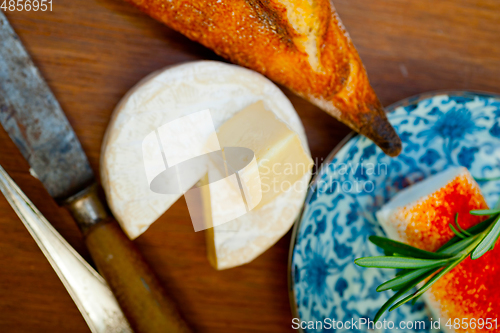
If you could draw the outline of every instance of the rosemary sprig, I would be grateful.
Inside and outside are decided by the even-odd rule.
[[[458,213],[456,214],[454,223],[449,225],[455,236],[435,252],[426,251],[388,238],[370,235],[369,240],[374,244],[384,250],[385,256],[380,256],[359,258],[355,260],[356,264],[363,267],[401,269],[394,278],[385,282],[378,286],[377,291],[392,290],[396,292],[381,308],[373,319],[376,323],[385,311],[391,311],[409,301],[414,302],[437,281],[469,256],[474,260],[479,258],[493,248],[500,235],[500,201],[494,208],[487,210],[471,210],[470,215],[490,215],[488,219],[466,230],[462,228],[458,222]],[[416,292],[410,293],[417,285],[426,281]]]

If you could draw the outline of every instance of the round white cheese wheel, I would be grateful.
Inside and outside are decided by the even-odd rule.
[[[199,61],[174,66],[155,72],[141,81],[123,98],[114,111],[103,142],[100,167],[102,184],[110,207],[115,217],[129,237],[133,239],[139,236],[173,204],[183,194],[159,194],[151,191],[144,169],[142,150],[142,141],[151,132],[168,122],[198,111],[209,109],[216,129],[236,113],[253,103],[262,100],[265,106],[299,135],[304,150],[310,155],[304,130],[300,120],[291,103],[278,87],[265,77],[253,71],[234,65],[212,61]],[[231,267],[250,261],[271,246],[289,230],[300,210],[307,190],[308,181],[311,175],[310,171],[302,178],[302,185],[283,193],[274,201],[256,211],[252,211],[237,219],[213,229],[214,246],[217,259],[216,267],[220,269]],[[193,185],[207,172],[199,169],[199,174],[193,174]]]

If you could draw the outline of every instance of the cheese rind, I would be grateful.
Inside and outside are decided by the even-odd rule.
[[[218,226],[212,229],[207,229],[206,233],[208,254],[209,261],[217,270],[222,270],[249,263],[278,241],[292,226],[303,204],[311,175],[307,173],[296,183],[295,190],[288,190],[280,195],[270,204],[266,205],[259,209],[255,209],[232,221]]]

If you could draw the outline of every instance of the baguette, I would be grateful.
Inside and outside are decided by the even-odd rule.
[[[190,1],[172,0],[127,0],[154,18],[209,48],[232,62],[259,72],[308,100],[353,129],[371,139],[389,156],[397,156],[401,149],[401,141],[394,129],[388,121],[382,106],[369,83],[367,75],[360,58],[350,38],[336,13],[332,3],[328,0],[194,0]]]

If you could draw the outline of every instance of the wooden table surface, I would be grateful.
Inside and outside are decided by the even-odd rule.
[[[128,4],[118,0],[56,0],[52,12],[7,12],[9,19],[59,100],[83,145],[94,171],[98,172],[101,141],[113,108],[124,94],[139,80],[154,70],[181,62],[200,59],[221,59],[212,52],[149,18]],[[500,93],[500,2],[496,0],[334,0],[336,7],[363,59],[371,81],[383,104],[387,105],[414,94],[440,89],[480,90]],[[219,272],[210,267],[206,258],[204,235],[193,231],[185,202],[182,198],[144,234],[135,241],[187,318],[198,332],[291,332],[291,317],[287,290],[287,262],[290,238],[290,232],[272,248],[253,262],[245,266]],[[0,197],[0,332],[90,332],[79,312],[39,249],[4,198]],[[0,128],[0,162],[28,196],[57,229],[85,258],[89,258],[78,230],[66,211],[56,205],[47,194],[40,183],[29,175],[28,166],[4,131]],[[350,130],[312,105],[285,90],[298,112],[305,126],[313,156],[320,162]]]

